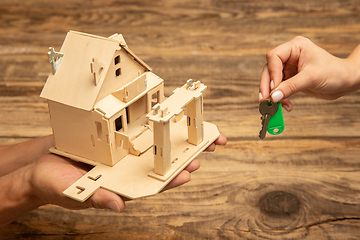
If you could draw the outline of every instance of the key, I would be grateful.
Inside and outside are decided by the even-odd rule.
[[[259,111],[262,115],[261,120],[262,118],[262,127],[260,131],[259,136],[262,139],[264,139],[266,135],[267,130],[270,118],[272,116],[278,111],[278,106],[277,104],[270,101],[263,101],[259,106]]]

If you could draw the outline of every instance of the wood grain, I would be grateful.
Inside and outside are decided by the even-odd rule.
[[[88,1],[73,0],[51,1],[32,0],[28,1],[2,0],[0,4],[0,144],[11,144],[51,133],[47,105],[39,96],[50,69],[46,55],[49,45],[59,50],[67,31],[72,30],[107,36],[117,32],[123,34],[130,48],[160,76],[165,80],[165,94],[168,95],[188,79],[200,80],[209,87],[204,96],[205,119],[217,125],[228,138],[227,147],[219,147],[214,153],[200,154],[201,168],[193,174],[190,183],[152,197],[128,202],[125,213],[118,214],[105,210],[89,210],[73,211],[49,205],[25,214],[0,230],[0,239],[265,239],[360,239],[360,120],[359,92],[354,93],[332,102],[316,99],[300,93],[292,97],[294,112],[284,113],[286,129],[280,136],[267,136],[265,141],[259,141],[260,117],[258,110],[258,85],[266,54],[272,48],[299,35],[309,37],[317,44],[339,57],[346,57],[360,42],[360,0],[287,1],[283,0],[267,1],[194,0],[148,1],[124,0]]]

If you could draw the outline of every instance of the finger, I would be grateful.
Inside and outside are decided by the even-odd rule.
[[[298,61],[300,57],[301,49],[300,45],[303,40],[300,38],[294,38],[294,39],[286,43],[280,45],[267,53],[266,57],[268,65],[268,69],[270,76],[270,82],[271,90],[275,89],[283,80],[283,69],[285,64],[291,66],[297,66]]]
[[[200,162],[196,157],[194,160],[190,162],[190,163],[187,167],[186,166],[184,170],[189,171],[187,172],[191,173],[199,169],[200,167]]]
[[[283,47],[284,44],[278,47],[267,53],[266,58],[267,60],[268,76],[265,76],[269,79],[267,81],[269,82],[270,90],[271,91],[282,81],[283,77],[283,61],[278,55],[278,51],[283,51],[284,45]]]
[[[204,150],[207,151],[211,152],[215,150],[217,144],[218,145],[226,145],[227,141],[227,139],[224,134],[220,133],[219,137],[211,144]]]
[[[114,193],[104,189],[99,189],[85,202],[87,202],[93,207],[99,209],[109,209],[118,212],[123,212],[125,208],[125,204],[121,197],[118,195]]]
[[[165,191],[170,189],[184,184],[190,181],[191,180],[191,176],[189,172],[185,170],[183,170],[171,181],[169,183],[162,191]]]
[[[227,141],[227,139],[225,135],[221,133],[220,133],[219,137],[214,141],[215,145],[224,145],[222,146],[226,145]]]
[[[189,165],[172,180],[162,191],[168,190],[175,187],[179,186],[188,182],[191,180],[191,176],[190,173],[195,171],[200,168],[200,164],[199,160],[195,158]]]
[[[216,147],[215,143],[211,143],[205,150],[205,151],[210,152],[211,152],[215,151]]]
[[[297,74],[291,78],[285,81],[281,82],[279,86],[275,89],[272,95],[272,101],[274,102],[278,102],[284,99],[288,98],[294,94],[300,91],[302,91],[310,87],[310,85],[312,82],[309,78],[305,71],[302,71]]]
[[[269,98],[270,92],[270,76],[268,68],[268,65],[266,64],[263,69],[260,81],[259,92],[259,101],[261,102],[264,100]]]
[[[291,112],[293,108],[293,106],[290,100],[289,99],[285,99],[281,101],[282,106],[287,112]]]

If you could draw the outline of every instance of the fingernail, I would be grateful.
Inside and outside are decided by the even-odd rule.
[[[259,101],[261,101],[263,97],[262,93],[260,91],[259,96]]]
[[[282,92],[280,91],[276,91],[272,94],[272,98],[273,102],[278,102],[283,99],[284,96]]]
[[[118,212],[120,212],[120,208],[116,201],[110,201],[108,204],[108,208],[113,211]]]
[[[274,81],[271,81],[270,86],[272,91],[274,89],[275,85],[274,86]]]
[[[290,109],[287,105],[283,105],[283,106],[287,112],[290,112]]]

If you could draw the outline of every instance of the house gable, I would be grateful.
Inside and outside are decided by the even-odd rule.
[[[130,81],[137,76],[139,69],[141,73],[150,69],[147,65],[127,48],[126,44],[121,35],[117,35],[112,38],[106,38],[93,35],[70,31],[67,35],[60,51],[64,55],[55,74],[50,74],[47,80],[40,96],[47,99],[77,108],[90,111],[95,103]],[[114,59],[119,53],[123,59],[122,62],[126,65],[117,77],[117,68],[114,67]]]
[[[122,47],[121,49],[116,51],[111,60],[102,87],[96,100],[96,103],[102,99],[132,81],[140,75],[149,70],[143,66],[136,61],[134,61],[133,57],[126,52]]]

